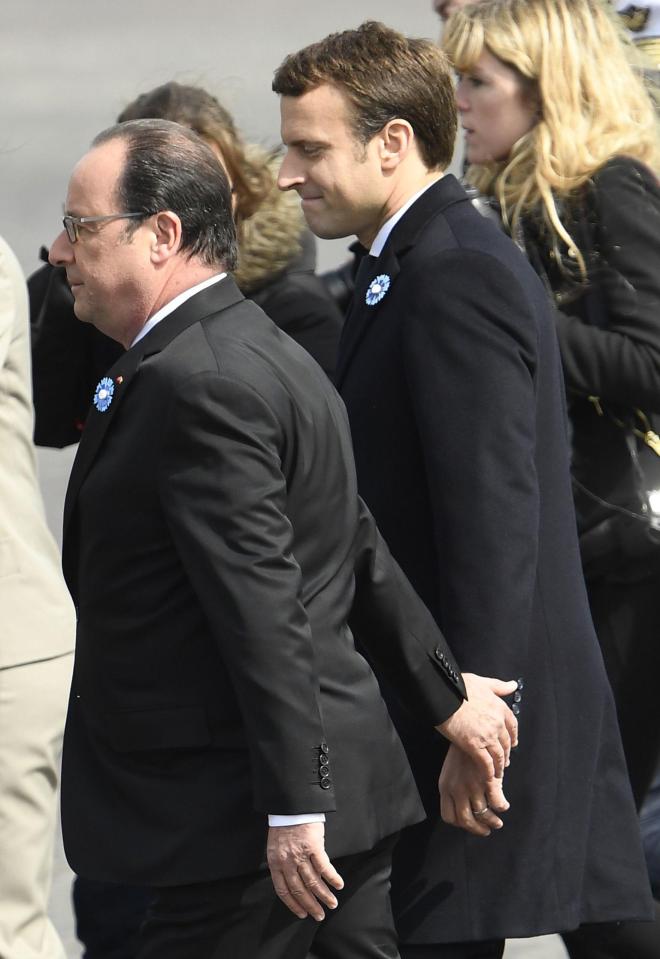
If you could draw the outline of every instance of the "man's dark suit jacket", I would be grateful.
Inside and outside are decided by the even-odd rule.
[[[73,469],[65,509],[64,566],[78,612],[76,663],[64,748],[62,798],[65,849],[75,871],[87,877],[156,886],[209,880],[254,871],[264,862],[267,813],[327,812],[326,844],[331,857],[363,851],[423,815],[404,753],[365,659],[356,652],[348,620],[370,655],[394,678],[422,721],[443,722],[459,705],[465,689],[436,625],[390,558],[369,514],[359,503],[344,405],[317,364],[226,279],[192,297],[130,349],[109,372],[115,391],[107,411],[91,410]]]
[[[483,841],[440,823],[434,785],[441,765],[436,743],[426,728],[397,712],[397,719],[430,820],[406,832],[395,852],[393,891],[399,930],[409,942],[443,942],[537,935],[591,922],[649,915],[649,893],[612,700],[590,619],[580,570],[569,476],[562,377],[553,321],[545,290],[515,245],[474,209],[456,180],[447,175],[422,195],[396,225],[382,253],[359,285],[343,334],[337,378],[350,418],[360,491],[398,562],[435,616],[464,671],[523,680],[514,709],[519,712],[520,744],[505,775],[505,792],[512,805],[503,830]],[[389,290],[372,307],[365,303],[366,290],[375,275],[390,278]]]

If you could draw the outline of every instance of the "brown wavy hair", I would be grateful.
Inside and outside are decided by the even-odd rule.
[[[172,81],[140,95],[123,109],[117,122],[139,119],[166,119],[190,128],[203,138],[220,157],[229,177],[235,198],[235,215],[238,223],[251,217],[274,187],[275,182],[272,170],[260,151],[256,151],[244,142],[230,114],[215,97],[201,88]]]
[[[392,119],[403,119],[411,123],[422,158],[428,169],[445,168],[452,160],[457,124],[451,70],[445,56],[433,42],[425,39],[408,38],[378,22],[368,21],[356,29],[333,34],[287,57],[275,72],[272,89],[280,95],[298,97],[323,84],[335,86],[346,96],[352,109],[353,134],[364,146]]]

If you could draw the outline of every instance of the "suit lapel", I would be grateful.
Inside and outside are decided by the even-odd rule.
[[[336,385],[339,390],[348,368],[367,330],[382,309],[387,307],[392,286],[401,269],[400,262],[410,248],[414,246],[419,235],[430,220],[454,203],[468,201],[465,192],[452,175],[445,175],[425,191],[413,204],[396,224],[385,245],[380,257],[371,259],[368,271],[360,269],[361,276],[356,279],[355,293],[343,328],[336,371]],[[367,292],[373,280],[379,276],[386,276],[390,282],[390,286],[383,298],[371,305],[366,300]]]
[[[106,434],[144,358],[160,351],[189,326],[244,299],[233,280],[229,277],[197,293],[161,321],[141,340],[120,357],[105,376],[112,381],[114,391],[111,403],[103,413],[92,404],[82,435],[72,469],[65,499],[63,528],[65,538],[74,512],[76,500],[81,486],[94,461]]]
[[[113,390],[112,401],[103,413],[92,404],[87,417],[68,483],[64,508],[64,535],[66,535],[76,498],[82,482],[93,462],[107,430],[121,403],[142,359],[143,352],[139,349],[140,343],[120,357],[103,378],[111,381]]]
[[[339,389],[346,369],[359,344],[376,316],[379,308],[389,293],[389,287],[382,299],[368,303],[367,294],[376,279],[386,277],[387,280],[381,279],[381,284],[388,282],[391,287],[399,271],[398,259],[388,243],[380,257],[364,256],[357,274],[354,295],[342,331],[339,348],[339,354],[335,377],[337,389]]]

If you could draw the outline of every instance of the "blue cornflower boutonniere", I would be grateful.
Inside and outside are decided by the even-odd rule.
[[[108,377],[103,377],[99,382],[96,387],[93,399],[94,405],[99,412],[106,412],[112,401],[115,389],[114,381]]]
[[[391,283],[390,277],[386,274],[381,274],[374,278],[371,282],[367,290],[365,298],[366,304],[370,306],[374,306],[382,300],[388,291]]]

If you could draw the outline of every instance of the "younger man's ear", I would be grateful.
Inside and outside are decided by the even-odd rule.
[[[383,169],[392,170],[396,168],[409,152],[414,141],[414,132],[410,123],[405,120],[396,118],[386,124],[380,134],[381,145],[380,150],[380,156]]]

